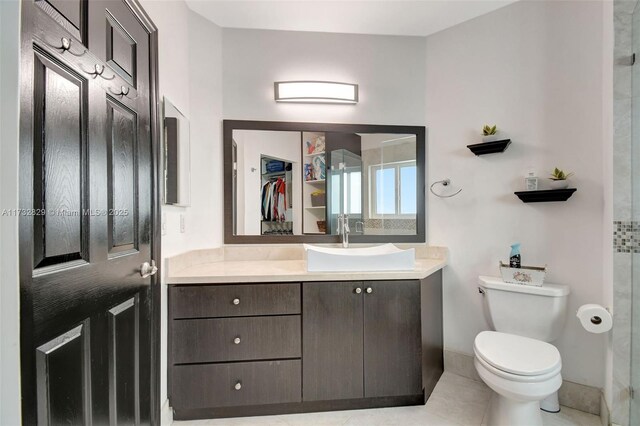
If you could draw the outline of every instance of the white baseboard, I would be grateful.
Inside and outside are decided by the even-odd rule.
[[[600,389],[595,387],[580,384],[564,380],[561,388],[558,393],[560,404],[565,406],[596,415],[601,415],[602,393]],[[482,381],[477,372],[474,363],[474,356],[449,350],[444,350],[444,364],[445,370],[458,375],[477,381]]]
[[[610,413],[607,402],[604,396],[604,394],[601,394],[600,405],[600,411],[601,425],[604,426],[611,426],[611,420]]]
[[[170,405],[169,406],[169,401],[168,399],[164,401],[164,402],[161,409],[161,417],[160,415],[161,422],[161,426],[170,426],[173,422],[173,411]]]

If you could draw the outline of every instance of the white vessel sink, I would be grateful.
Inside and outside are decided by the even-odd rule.
[[[307,272],[350,272],[387,271],[400,271],[413,270],[415,266],[415,249],[403,250],[391,244],[385,244],[371,247],[355,248],[335,248],[321,247],[304,244],[307,255]]]

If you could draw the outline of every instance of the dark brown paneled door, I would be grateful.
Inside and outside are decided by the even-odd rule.
[[[150,424],[155,417],[152,412],[155,366],[152,296],[155,292],[156,276],[141,274],[145,262],[151,262],[160,241],[154,239],[154,216],[157,212],[156,168],[154,140],[155,106],[153,63],[150,46],[155,29],[137,4],[123,1],[49,0],[23,1],[22,46],[20,165],[20,247],[22,386],[24,424],[56,425],[61,424]]]
[[[303,348],[303,401],[314,401],[363,398],[363,388],[363,293],[362,282],[341,282],[316,282],[306,283],[302,286],[303,314],[302,324]]]
[[[421,366],[421,320],[420,281],[372,281],[364,283],[364,397],[370,397],[416,395],[422,393]]]

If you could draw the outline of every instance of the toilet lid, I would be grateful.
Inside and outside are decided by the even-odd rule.
[[[506,333],[491,331],[485,331],[478,334],[475,339],[474,348],[477,355],[481,357],[488,363],[498,369],[512,374],[529,376],[545,374],[561,366],[561,358],[557,349],[551,344],[538,340]]]

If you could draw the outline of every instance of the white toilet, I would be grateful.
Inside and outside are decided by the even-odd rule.
[[[487,426],[542,426],[540,408],[543,399],[546,411],[559,411],[557,392],[562,383],[560,354],[554,346],[548,343],[556,339],[564,327],[569,290],[568,286],[548,284],[539,287],[505,283],[499,278],[480,276],[479,281],[479,291],[483,295],[485,315],[494,331],[485,331],[478,334],[474,340],[475,366],[481,378],[496,394],[492,399]]]

